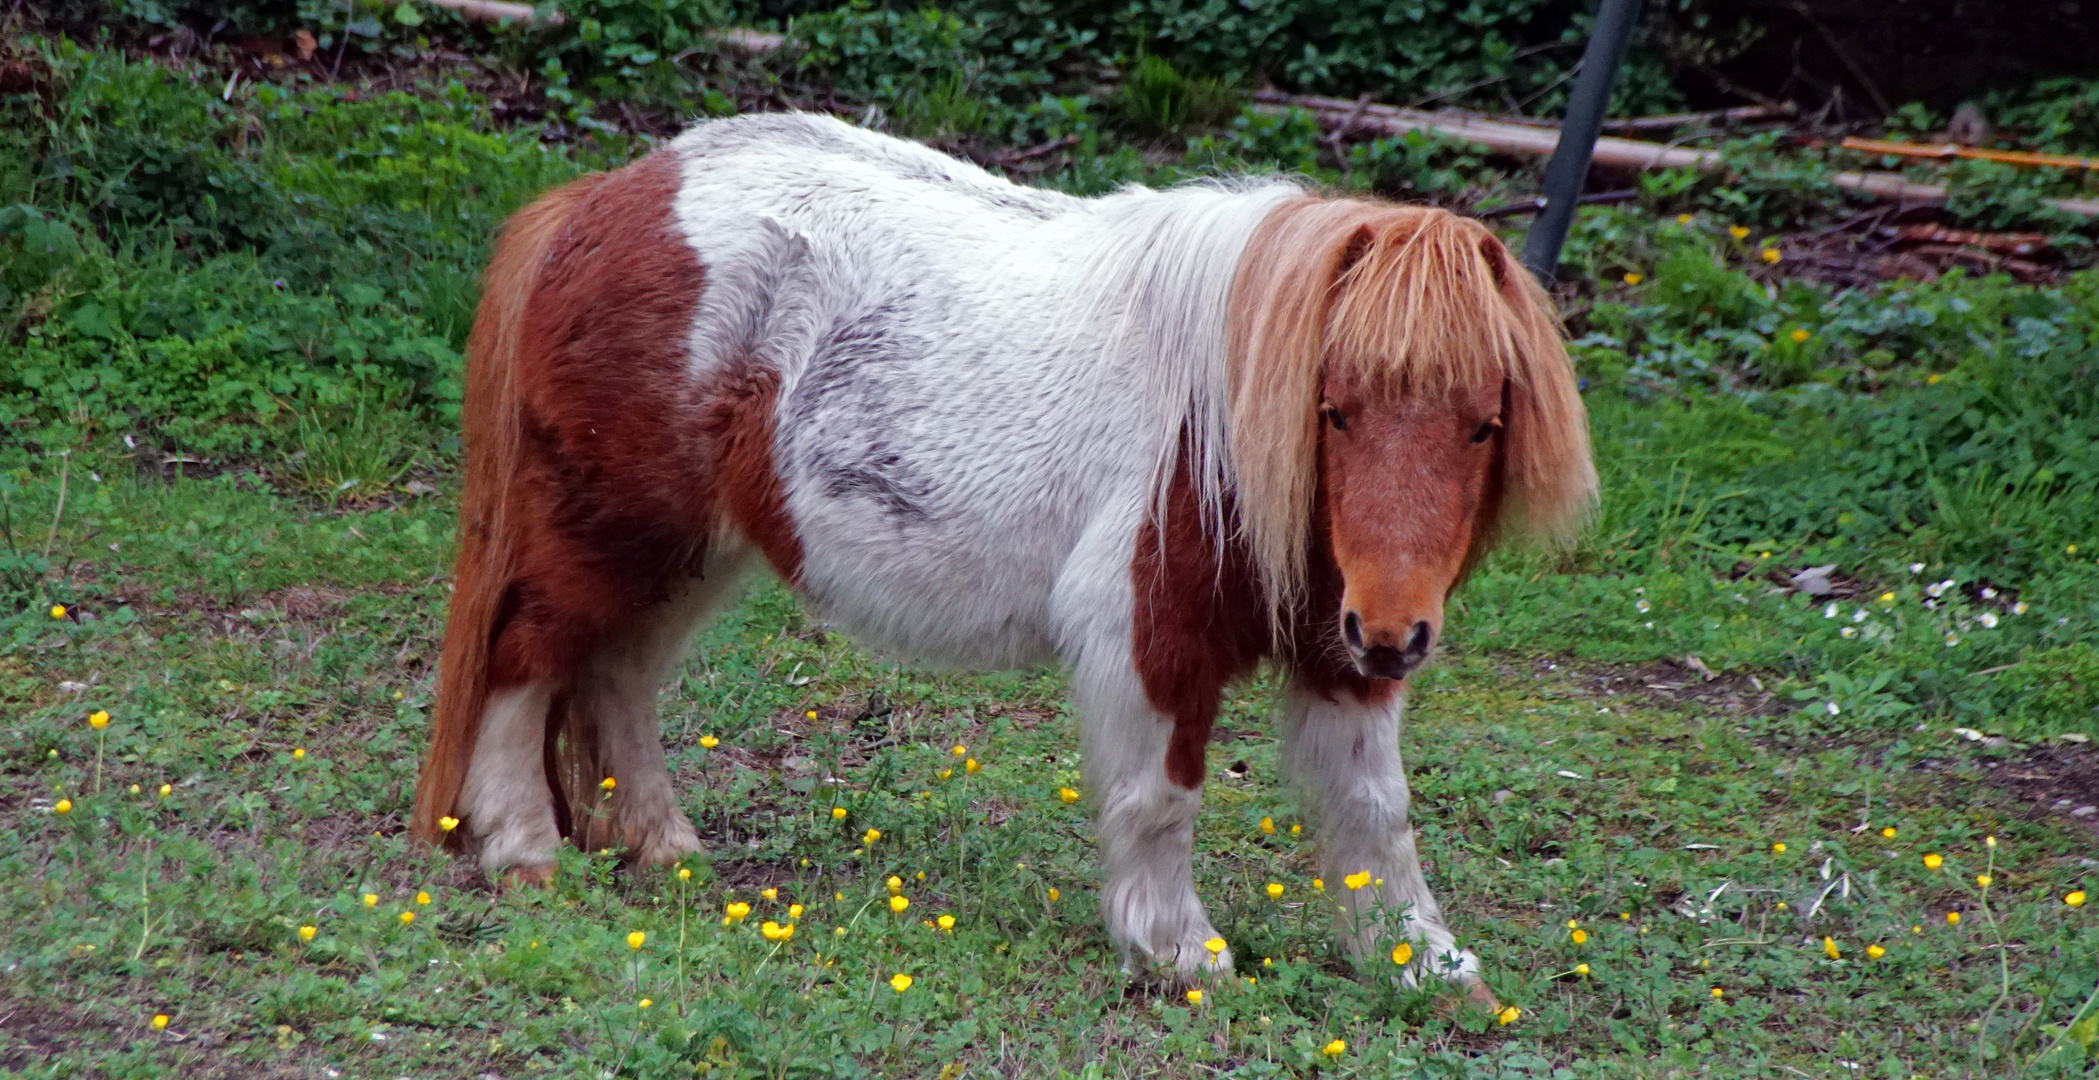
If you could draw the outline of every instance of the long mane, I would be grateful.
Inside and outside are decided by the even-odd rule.
[[[1546,294],[1483,225],[1439,209],[1303,196],[1274,206],[1252,234],[1239,262],[1231,291],[1225,357],[1230,416],[1222,446],[1212,425],[1190,425],[1198,476],[1224,465],[1242,531],[1273,610],[1288,610],[1304,593],[1307,549],[1311,538],[1322,373],[1345,364],[1371,379],[1425,394],[1507,378],[1510,388],[1500,532],[1545,541],[1570,535],[1594,500],[1596,488],[1583,402]]]

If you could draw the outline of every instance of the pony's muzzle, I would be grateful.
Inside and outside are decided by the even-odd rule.
[[[1433,648],[1435,632],[1428,620],[1416,620],[1403,642],[1398,642],[1398,635],[1389,631],[1372,630],[1366,637],[1360,614],[1350,609],[1343,617],[1343,637],[1358,672],[1369,678],[1400,680],[1425,661]]]

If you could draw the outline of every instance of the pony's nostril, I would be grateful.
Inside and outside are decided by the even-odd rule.
[[[1352,653],[1361,654],[1364,650],[1360,619],[1357,613],[1352,610],[1345,613],[1344,620],[1344,636],[1347,646]]]
[[[1414,626],[1403,653],[1408,659],[1417,661],[1428,653],[1432,643],[1433,631],[1427,621],[1418,621]]]

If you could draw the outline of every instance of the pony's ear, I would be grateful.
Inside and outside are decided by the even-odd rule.
[[[1479,251],[1492,276],[1496,289],[1507,295],[1510,270],[1510,253],[1497,237],[1489,235],[1480,238]]]
[[[1344,245],[1335,266],[1333,274],[1334,280],[1339,281],[1369,253],[1376,239],[1375,231],[1367,224],[1354,229]]]

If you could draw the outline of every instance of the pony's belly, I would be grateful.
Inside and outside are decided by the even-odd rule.
[[[881,653],[900,659],[940,666],[995,670],[1044,666],[1057,659],[1046,616],[1052,576],[1013,547],[958,543],[959,537],[892,537],[888,543],[807,544],[798,587],[819,615]],[[993,559],[984,557],[993,551],[1016,557]]]

